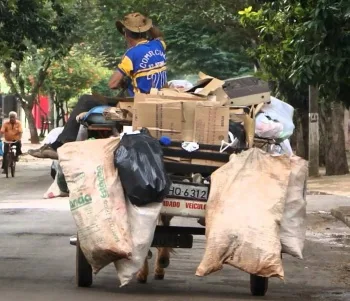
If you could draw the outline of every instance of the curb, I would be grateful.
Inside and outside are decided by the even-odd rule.
[[[334,194],[320,191],[307,191],[307,195],[336,195]]]

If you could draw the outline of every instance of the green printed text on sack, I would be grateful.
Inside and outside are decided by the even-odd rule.
[[[99,193],[100,191],[100,196],[103,198],[107,198],[109,196],[105,180],[104,175],[103,168],[102,166],[98,166],[97,169],[97,178]]]
[[[77,209],[83,206],[90,204],[92,202],[92,198],[91,195],[87,194],[86,195],[82,195],[78,198],[71,200],[70,201],[70,208],[72,211]]]

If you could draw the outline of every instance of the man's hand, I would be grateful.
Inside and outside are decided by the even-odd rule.
[[[85,115],[89,112],[84,112],[80,113],[78,116],[77,114],[76,121],[79,123],[83,118],[84,120]]]
[[[125,76],[121,81],[119,85],[120,88],[123,89],[123,90],[128,88],[128,80]]]

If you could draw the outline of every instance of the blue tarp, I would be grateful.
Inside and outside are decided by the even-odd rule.
[[[92,114],[100,114],[102,115],[105,109],[111,107],[109,106],[97,106],[93,108],[84,116],[83,121],[86,121],[88,117]]]

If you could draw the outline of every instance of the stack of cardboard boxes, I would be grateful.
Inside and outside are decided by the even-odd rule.
[[[222,141],[228,141],[228,136],[230,119],[234,121],[243,123],[246,133],[248,148],[253,145],[255,122],[255,116],[261,106],[257,104],[269,101],[269,91],[267,85],[252,77],[246,77],[229,80],[225,82],[200,73],[200,79],[194,87],[184,93],[173,89],[151,90],[150,94],[136,94],[133,103],[123,102],[119,104],[121,109],[132,111],[132,122],[133,130],[138,130],[144,127],[150,131],[153,137],[158,139],[165,135],[175,142],[196,142],[200,144],[221,145]]]
[[[194,141],[200,144],[207,144],[220,145],[222,140],[227,140],[229,125],[229,107],[224,105],[228,99],[222,87],[224,82],[211,78],[206,78],[188,92],[180,92],[170,89],[156,90],[152,90],[150,94],[137,94],[134,99],[133,122],[132,122],[134,130],[144,127],[148,128],[154,137],[159,138],[163,136],[167,136],[173,141]],[[203,89],[200,91],[196,90]]]

